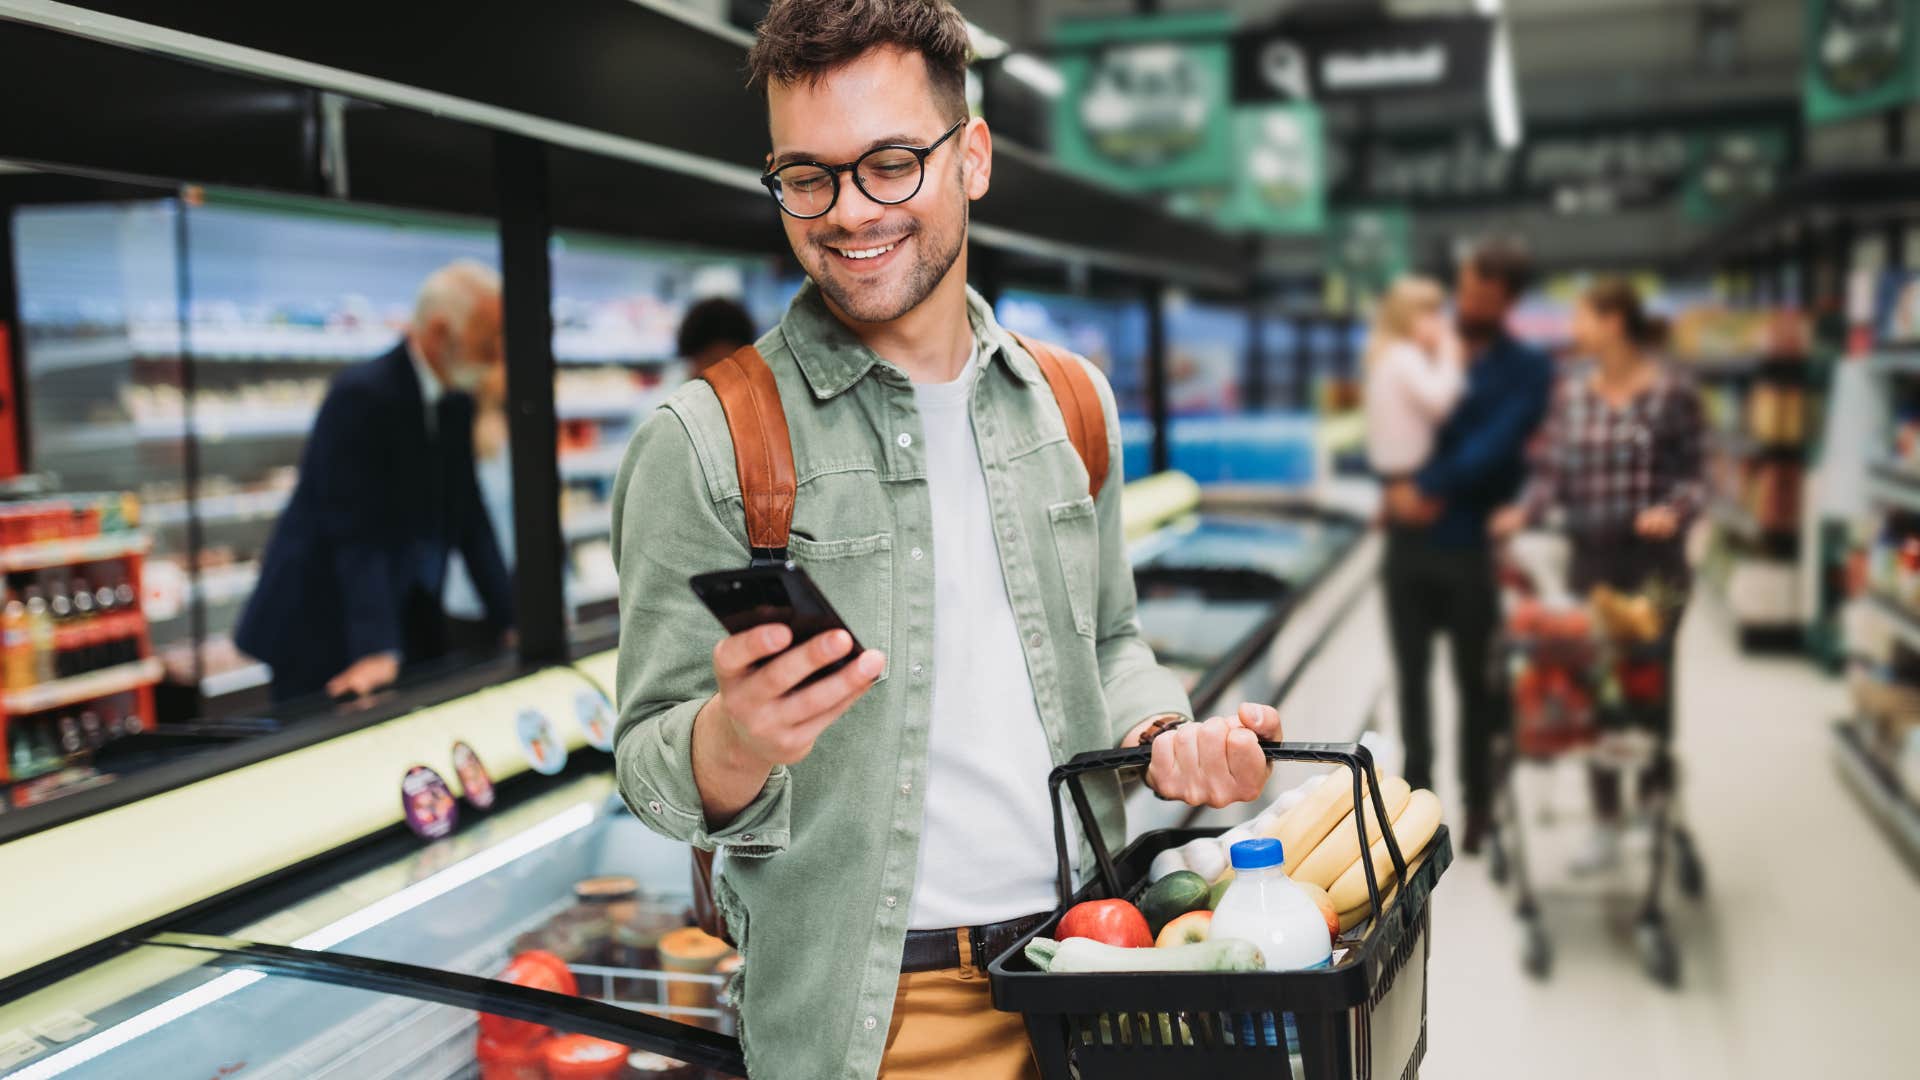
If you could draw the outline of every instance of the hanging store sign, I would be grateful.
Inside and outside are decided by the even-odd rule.
[[[1067,86],[1054,105],[1054,145],[1057,158],[1068,167],[1123,188],[1142,191],[1226,184],[1234,165],[1229,86],[1228,15],[1208,14],[1069,21],[1057,28],[1055,63]]]
[[[1896,107],[1920,98],[1920,50],[1916,50],[1915,37],[1920,31],[1920,0],[1808,0],[1804,46],[1803,101],[1809,123],[1824,123]]]
[[[1408,271],[1412,263],[1412,232],[1410,215],[1403,207],[1373,207],[1344,211],[1330,216],[1324,239],[1326,265],[1336,269],[1364,296],[1378,296],[1392,280]]]
[[[1326,181],[1321,114],[1317,108],[1306,103],[1239,107],[1234,116],[1236,152],[1239,160],[1231,190],[1216,216],[1222,226],[1277,233],[1318,232],[1325,220]]]
[[[1686,119],[1611,130],[1540,131],[1515,151],[1500,149],[1486,133],[1475,130],[1345,145],[1330,164],[1332,199],[1338,203],[1394,202],[1426,207],[1528,202],[1555,206],[1568,212],[1603,211],[1664,203],[1698,186],[1688,210],[1708,218],[1773,189],[1791,163],[1793,143],[1791,118],[1734,124]]]
[[[1485,18],[1465,16],[1379,19],[1328,23],[1298,21],[1236,33],[1233,43],[1234,96],[1240,102],[1313,102],[1441,91],[1485,91],[1492,47],[1493,22]]]

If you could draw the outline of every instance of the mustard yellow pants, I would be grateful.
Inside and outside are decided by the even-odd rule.
[[[901,975],[879,1076],[883,1080],[1037,1080],[1038,1074],[1021,1015],[993,1008],[985,962],[975,963],[967,933],[958,932],[961,962],[958,968]]]

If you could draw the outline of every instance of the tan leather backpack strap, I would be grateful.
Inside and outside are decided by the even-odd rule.
[[[774,375],[755,347],[749,344],[700,375],[712,386],[725,413],[735,452],[738,477],[742,492],[748,538],[755,564],[785,561],[795,504],[797,481],[790,434]]]
[[[1015,338],[1035,359],[1053,391],[1065,421],[1069,438],[1089,473],[1089,494],[1097,499],[1108,473],[1110,460],[1105,417],[1096,385],[1078,358],[1065,349],[1015,333]]]

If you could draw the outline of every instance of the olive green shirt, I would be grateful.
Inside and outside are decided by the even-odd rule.
[[[918,415],[910,379],[856,340],[809,282],[758,347],[777,379],[792,439],[798,486],[790,549],[864,646],[885,651],[889,662],[879,682],[819,738],[806,760],[774,771],[760,795],[725,828],[708,828],[689,757],[695,714],[716,689],[710,655],[724,632],[688,588],[690,575],[745,567],[750,555],[729,428],[712,388],[699,379],[682,388],[636,432],[616,480],[612,518],[621,610],[616,758],[620,790],[634,813],[663,836],[723,852],[715,894],[745,961],[735,988],[747,1061],[754,1077],[869,1080],[881,1061],[898,979],[918,857],[933,678],[934,537]],[[1121,521],[1121,447],[1112,393],[1096,368],[1113,464],[1096,501],[1045,376],[971,290],[968,312],[984,365],[970,404],[1005,581],[1053,761],[1112,746],[1134,726],[1157,713],[1191,713],[1186,694],[1140,637]],[[1088,783],[1105,836],[1124,835],[1124,811],[1117,779]]]

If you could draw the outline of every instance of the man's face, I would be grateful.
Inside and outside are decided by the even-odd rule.
[[[452,388],[476,395],[486,389],[489,380],[498,379],[499,399],[504,399],[504,356],[501,300],[497,294],[489,294],[477,300],[471,313],[461,325],[448,327],[441,359],[443,377]]]
[[[948,275],[964,250],[969,202],[985,193],[990,169],[990,141],[984,123],[974,119],[927,157],[920,191],[904,203],[890,206],[873,202],[854,182],[851,172],[840,174],[838,199],[825,215],[804,221],[782,213],[783,226],[796,257],[829,300],[845,316],[856,322],[883,323],[900,318],[923,302]],[[769,169],[799,159],[834,165],[851,162],[877,145],[927,146],[937,140],[958,119],[940,110],[921,55],[891,47],[872,50],[814,82],[774,83],[768,93],[772,146]],[[855,259],[848,252],[866,254],[877,250],[883,253]]]
[[[1455,303],[1459,327],[1463,335],[1472,338],[1491,338],[1504,324],[1513,299],[1502,281],[1478,275],[1470,262],[1463,262],[1459,269]]]

